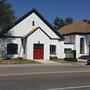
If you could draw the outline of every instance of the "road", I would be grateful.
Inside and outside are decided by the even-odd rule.
[[[0,77],[0,90],[90,90],[90,72],[88,73],[67,73],[63,74],[65,73],[54,74],[36,75],[32,75],[18,76],[4,77]]]
[[[50,64],[51,65],[47,64],[42,65],[44,64],[35,64],[33,65],[0,65],[0,76],[2,76],[7,75],[5,76],[9,75],[7,76],[12,75],[17,75],[15,74],[20,75],[24,74],[25,75],[30,74],[34,74],[41,73],[39,74],[43,73],[41,74],[46,73],[59,73],[72,72],[70,73],[75,72],[90,72],[90,66],[88,66],[84,64],[82,65],[81,63],[80,65],[76,64],[68,65],[70,64],[65,65],[53,64],[54,65]]]
[[[0,66],[0,90],[90,90],[90,66],[82,65],[69,65],[71,66],[67,65],[63,66],[57,65],[39,65],[39,66],[37,65],[33,66],[35,65],[30,66],[28,65],[24,66],[22,65],[20,66]]]

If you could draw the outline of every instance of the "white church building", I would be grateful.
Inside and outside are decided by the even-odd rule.
[[[51,56],[52,57],[63,58],[64,56],[64,52],[63,45],[64,47],[63,37],[59,34],[57,33],[59,32],[55,32],[55,31],[52,27],[47,21],[48,20],[44,19],[44,17],[40,16],[42,15],[36,10],[34,9],[32,10],[23,16],[18,20],[16,22],[11,28],[8,32],[6,36],[4,36],[8,39],[10,39],[6,44],[6,54],[9,58],[10,57],[14,58],[21,57],[25,59],[36,59],[41,60],[39,59],[49,60]]]
[[[48,60],[51,58],[49,57],[66,58],[78,58],[84,55],[90,55],[90,24],[84,23],[86,22],[81,22],[75,23],[65,26],[56,32],[53,28],[48,22],[36,9],[33,9],[27,13],[15,22],[15,23],[10,29],[5,36],[3,36],[0,40],[0,42],[4,42],[0,47],[1,50],[2,48],[4,52],[6,57],[15,58],[22,57],[20,58],[35,60],[33,59],[40,60]]]

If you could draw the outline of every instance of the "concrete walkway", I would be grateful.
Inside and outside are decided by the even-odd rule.
[[[79,59],[77,60],[85,63],[87,63],[87,59]]]
[[[59,63],[54,61],[46,60],[33,60],[39,62],[43,64],[61,64]]]
[[[67,65],[65,66],[70,65],[78,65],[83,66],[81,65],[86,65],[86,62],[81,61],[83,62],[74,62],[76,63],[72,62],[68,62],[62,63],[49,60],[34,60],[44,65],[62,65],[60,66]]]

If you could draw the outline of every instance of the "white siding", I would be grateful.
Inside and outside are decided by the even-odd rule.
[[[13,42],[18,44],[19,48],[18,49],[18,55],[14,57],[23,57],[27,59],[33,59],[33,44],[38,43],[44,44],[44,59],[47,60],[49,59],[51,55],[50,54],[50,46],[51,44],[56,45],[56,53],[55,57],[56,56],[59,58],[63,58],[64,56],[64,43],[63,41],[53,40],[49,38],[61,39],[60,38],[60,37],[53,32],[51,28],[47,25],[45,25],[47,24],[40,19],[42,18],[40,18],[36,15],[37,14],[33,12],[32,14],[31,14],[23,20],[20,22],[9,31],[8,34],[9,35],[10,35],[9,33],[12,33],[12,36],[19,36],[23,37],[29,33],[29,32],[38,27],[39,27],[45,32],[42,32],[39,28],[28,37],[27,38],[26,46],[25,51],[27,52],[23,53],[23,51],[24,51],[22,46],[21,39],[17,38],[13,40]],[[35,25],[33,26],[32,24],[33,20]]]
[[[74,44],[64,44],[64,49],[69,49],[74,50]]]
[[[56,55],[54,56],[57,56],[59,58],[63,58],[63,56],[62,56],[64,51],[63,50],[62,45],[63,47],[62,43],[63,45],[63,42],[59,42],[58,40],[53,40],[49,39],[40,29],[36,31],[32,34],[32,35],[28,37],[27,42],[27,55],[26,53],[27,59],[33,59],[33,44],[39,44],[37,43],[44,44],[44,59],[47,60],[50,58],[50,45],[56,45]]]
[[[88,35],[86,36],[87,48],[87,53],[89,56],[89,51],[90,39],[90,35]]]
[[[76,58],[77,58],[83,55],[87,55],[87,51],[86,40],[85,36],[81,35],[76,35],[75,38],[75,46],[76,54]],[[85,53],[84,54],[80,54],[80,38],[84,38],[85,42]]]
[[[16,54],[8,55],[14,58],[21,57],[23,57],[23,48],[21,42],[21,38],[17,38],[15,39],[16,38],[12,39],[12,42],[7,42],[6,47],[7,45],[7,44],[12,43],[18,44],[18,54]]]
[[[72,35],[68,36],[64,36],[64,39],[65,37],[64,43],[74,44],[75,42],[75,35]]]
[[[64,49],[69,49],[76,50],[76,58],[78,58],[83,55],[89,55],[89,50],[88,46],[90,41],[90,35],[84,36],[86,35],[72,35],[75,37],[72,37],[72,39],[74,43],[72,44],[64,44]],[[80,53],[80,38],[84,38],[85,42],[84,44],[85,48],[85,50],[83,54]],[[65,41],[64,42],[68,43],[72,40],[70,40],[70,36],[65,36]]]
[[[14,35],[12,36],[24,36],[29,32],[38,27],[40,27],[44,30],[46,30],[44,31],[50,35],[50,37],[55,38],[61,38],[59,37],[53,32],[52,31],[39,17],[34,13],[33,13],[30,15],[22,21],[12,28],[8,33],[10,32]],[[35,26],[32,26],[32,22],[34,21],[35,22]]]

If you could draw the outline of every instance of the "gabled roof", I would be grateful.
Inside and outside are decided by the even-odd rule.
[[[58,32],[57,33],[49,22],[48,24],[48,21],[35,9],[33,9],[27,13],[23,16],[17,20],[11,28],[9,28],[9,30],[19,23],[27,17],[33,13],[35,13],[47,26],[51,29],[52,29],[53,32],[61,38],[63,39],[63,35],[62,37]]]
[[[87,22],[79,21],[81,22],[76,22],[65,26],[58,30],[58,33],[62,34],[60,35],[64,35],[77,34],[90,34],[90,24],[86,23]]]
[[[48,35],[50,34],[47,34],[44,30],[39,27],[38,27],[34,29],[25,35],[22,39],[28,38],[29,36],[39,29],[50,39],[57,40],[61,40],[62,38],[61,39],[57,38],[53,38]]]

